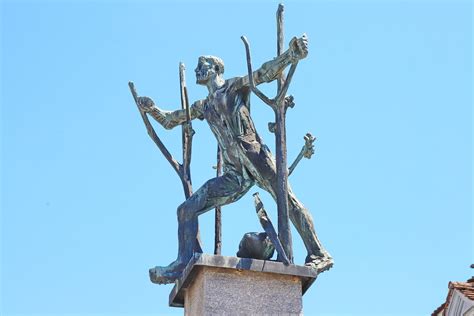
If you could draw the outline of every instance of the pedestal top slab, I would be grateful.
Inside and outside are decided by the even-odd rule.
[[[317,272],[309,267],[305,266],[300,266],[291,264],[287,266],[280,262],[245,258],[231,257],[216,255],[204,254],[196,253],[184,269],[183,274],[175,283],[169,297],[169,306],[176,307],[184,307],[184,294],[185,290],[194,279],[199,271],[203,267],[231,269],[242,271],[243,270],[284,275],[289,275],[301,278],[302,290],[303,295],[317,278]]]

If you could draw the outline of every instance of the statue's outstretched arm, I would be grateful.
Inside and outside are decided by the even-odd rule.
[[[173,111],[169,111],[163,110],[157,107],[154,103],[152,99],[148,97],[139,97],[138,100],[140,106],[144,111],[150,115],[159,123],[166,129],[171,129],[179,125],[185,124],[187,120],[186,115],[186,111],[183,109]],[[190,109],[191,119],[200,118],[202,119],[202,108],[204,104],[204,100],[200,100],[193,103]]]
[[[258,69],[253,72],[254,83],[257,85],[266,82],[270,82],[277,79],[279,75],[286,67],[295,62],[306,57],[308,53],[308,40],[305,33],[303,36],[299,38],[294,37],[290,42],[289,49],[272,60],[266,62]],[[249,80],[248,75],[237,79],[236,84],[235,82],[237,88],[241,88],[245,86],[249,86]]]

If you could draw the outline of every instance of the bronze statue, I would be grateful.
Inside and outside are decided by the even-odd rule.
[[[249,111],[251,89],[248,76],[240,77],[224,80],[224,63],[220,58],[213,56],[200,56],[195,70],[196,83],[207,87],[209,93],[206,99],[195,102],[190,106],[187,117],[186,109],[167,111],[161,109],[148,97],[138,97],[136,100],[142,111],[150,115],[168,130],[197,118],[206,120],[215,136],[222,154],[223,164],[223,175],[209,180],[178,207],[178,223],[179,248],[177,259],[167,266],[150,269],[150,279],[156,283],[172,283],[181,275],[184,268],[196,250],[196,240],[198,236],[198,216],[216,207],[231,203],[238,200],[255,184],[270,193],[275,200],[277,199],[277,174],[275,160],[267,146],[263,142],[256,130]],[[287,194],[288,198],[289,216],[301,237],[307,250],[306,264],[321,272],[330,268],[333,263],[331,256],[323,248],[315,232],[312,218],[309,212],[298,200],[288,185]],[[290,42],[289,49],[274,59],[265,63],[253,73],[254,85],[277,80],[286,67],[306,57],[308,52],[306,35],[299,38],[295,38]]]

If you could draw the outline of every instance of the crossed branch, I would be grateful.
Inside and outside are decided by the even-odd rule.
[[[246,54],[249,85],[252,92],[259,97],[262,101],[273,109],[275,114],[275,122],[268,124],[269,130],[275,134],[276,150],[277,188],[278,230],[278,236],[277,240],[271,240],[276,245],[281,243],[282,247],[276,247],[278,254],[278,260],[286,264],[293,262],[293,252],[292,247],[291,232],[289,224],[288,203],[288,177],[294,170],[303,157],[310,159],[314,151],[313,143],[316,139],[308,132],[304,138],[305,144],[295,160],[289,168],[287,168],[286,122],[286,112],[289,107],[293,108],[295,104],[293,96],[286,94],[298,64],[298,60],[293,61],[290,67],[288,74],[285,78],[283,71],[279,76],[277,93],[274,98],[270,98],[263,93],[256,87],[253,76],[252,64],[249,43],[246,37],[242,36],[241,38],[245,46]],[[277,20],[277,55],[281,55],[283,51],[284,36],[283,29],[283,15],[284,7],[281,3],[278,8],[276,16]],[[257,211],[262,225],[267,233],[271,232],[272,224],[268,219],[263,226],[262,218],[269,218],[266,214],[263,217],[263,204],[256,194],[255,196]]]
[[[283,247],[282,252],[278,252],[278,260],[284,262],[288,259],[289,263],[293,263],[293,252],[292,247],[291,232],[289,224],[288,201],[288,177],[287,158],[286,135],[286,111],[289,105],[293,103],[293,97],[286,95],[292,78],[298,64],[297,60],[292,63],[288,75],[283,79],[283,73],[279,74],[277,95],[273,98],[269,98],[256,87],[253,77],[252,65],[250,51],[250,46],[246,37],[242,36],[241,38],[245,46],[246,52],[249,83],[250,88],[262,101],[273,109],[275,114],[276,167],[277,177],[277,188],[278,232],[279,238]],[[283,14],[284,8],[281,3],[278,8],[276,16],[277,22],[277,54],[280,55],[283,50],[284,35],[283,28]]]
[[[182,146],[183,162],[181,164],[174,158],[156,133],[148,118],[147,114],[140,105],[135,87],[133,82],[129,82],[129,87],[133,97],[147,130],[147,133],[154,142],[180,178],[182,184],[185,197],[187,200],[193,193],[190,169],[192,145],[192,139],[195,132],[192,128],[190,109],[185,78],[185,67],[183,63],[179,63],[180,92],[182,109],[185,109],[186,113],[186,123],[182,125]],[[195,252],[202,252],[202,250],[199,233],[195,245]]]

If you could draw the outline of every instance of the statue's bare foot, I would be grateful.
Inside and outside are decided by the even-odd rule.
[[[305,265],[310,267],[315,270],[318,274],[328,270],[333,266],[334,262],[332,257],[328,255],[308,255],[306,259],[306,261]]]
[[[178,279],[182,274],[183,269],[185,268],[185,264],[178,261],[176,261],[165,267],[158,266],[149,270],[149,274],[151,282],[159,284],[165,284],[174,283],[176,279]]]

